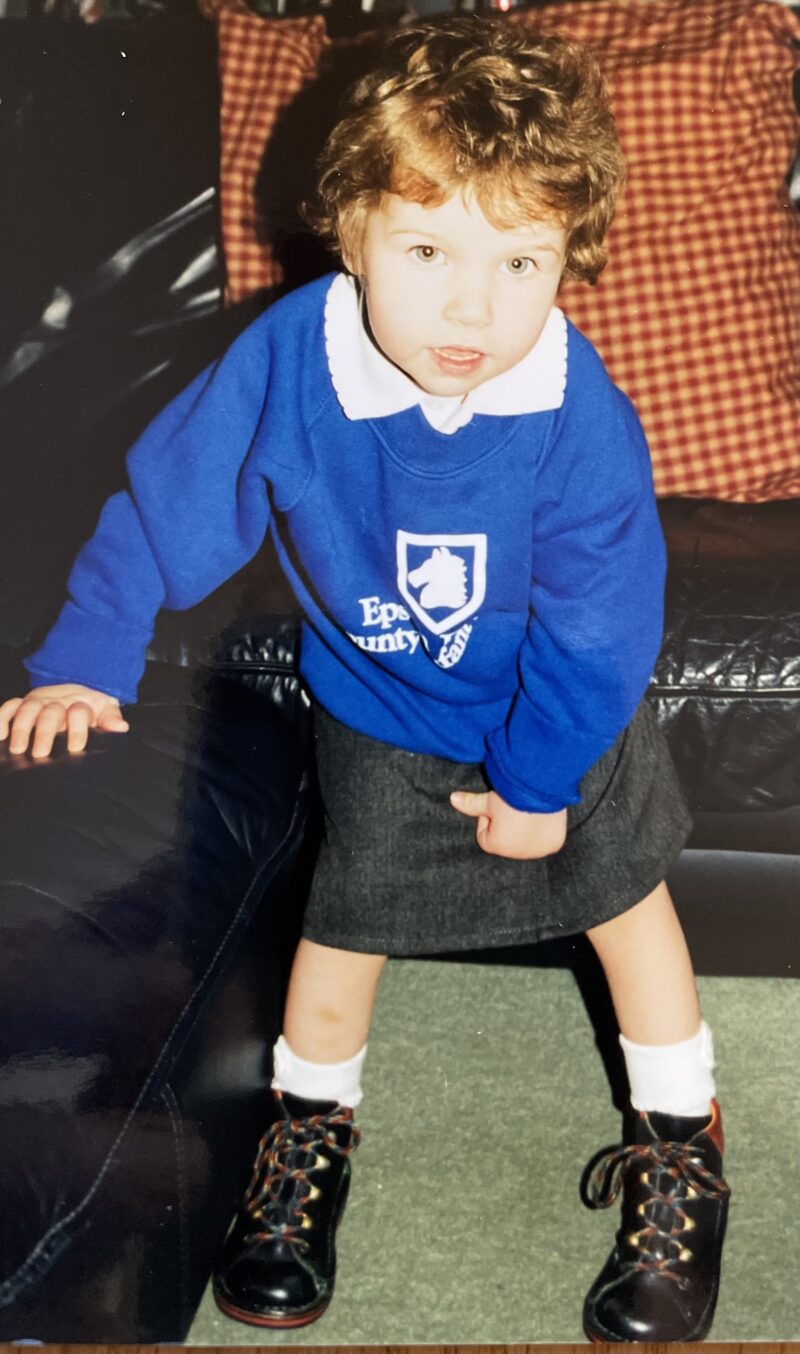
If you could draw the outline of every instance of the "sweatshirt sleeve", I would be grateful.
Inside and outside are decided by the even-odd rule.
[[[606,380],[600,399],[582,398],[579,415],[562,419],[538,473],[535,491],[531,609],[527,634],[518,657],[519,685],[505,724],[487,738],[486,771],[493,788],[511,805],[525,811],[555,811],[580,800],[580,780],[628,724],[647,686],[662,638],[665,549],[653,491],[649,454],[639,420],[628,399]]]
[[[79,551],[68,580],[68,599],[42,646],[25,661],[33,685],[76,682],[110,693],[122,702],[134,701],[159,608],[186,609],[205,597],[249,560],[262,543],[270,519],[266,484],[254,468],[253,443],[261,420],[268,376],[267,347],[257,320],[222,357],[189,385],[148,427],[127,456],[128,488],[110,498],[103,509],[94,535]]]

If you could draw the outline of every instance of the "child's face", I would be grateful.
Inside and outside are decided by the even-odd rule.
[[[372,337],[384,354],[424,390],[435,395],[464,395],[483,382],[511,368],[529,352],[539,338],[556,296],[565,258],[567,232],[562,225],[546,218],[503,230],[491,224],[474,198],[455,195],[438,206],[428,207],[393,194],[384,194],[380,205],[368,215],[358,270],[363,285]]]

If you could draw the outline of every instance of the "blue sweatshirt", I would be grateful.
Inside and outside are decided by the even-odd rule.
[[[158,608],[184,609],[196,604],[253,557],[271,525],[282,564],[305,614],[300,667],[311,692],[333,716],[358,731],[397,746],[462,762],[482,762],[499,795],[518,809],[553,811],[579,799],[579,780],[628,723],[647,685],[661,637],[664,555],[645,440],[630,402],[610,381],[592,346],[569,325],[566,391],[560,409],[511,417],[480,414],[453,435],[434,431],[417,407],[385,417],[352,421],[340,409],[326,360],[322,319],[329,276],[293,293],[263,314],[151,424],[128,455],[129,489],[110,498],[69,576],[69,599],[42,646],[26,663],[34,685],[75,681],[133,702]]]

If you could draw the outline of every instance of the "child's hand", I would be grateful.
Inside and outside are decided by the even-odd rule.
[[[476,839],[479,846],[485,853],[513,859],[536,859],[557,853],[565,843],[567,831],[567,808],[552,813],[522,812],[512,807],[492,790],[484,793],[455,792],[449,797],[452,806],[466,816],[477,818]]]
[[[9,751],[14,754],[25,753],[33,733],[31,753],[34,758],[46,758],[51,751],[56,735],[62,732],[67,733],[67,748],[70,753],[78,753],[86,747],[90,727],[113,732],[126,732],[130,726],[121,714],[119,702],[107,694],[81,685],[60,684],[34,688],[23,698],[15,698],[0,704],[0,742],[9,736]]]

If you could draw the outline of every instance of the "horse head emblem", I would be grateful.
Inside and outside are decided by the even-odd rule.
[[[398,589],[413,612],[433,634],[441,635],[458,626],[464,619],[478,610],[485,597],[487,542],[485,534],[453,535],[421,535],[397,531]]]
[[[452,552],[445,546],[436,546],[427,560],[407,575],[411,587],[422,588],[419,600],[421,606],[426,609],[442,607],[457,608],[464,606],[467,600],[466,580],[467,568],[465,558]]]

